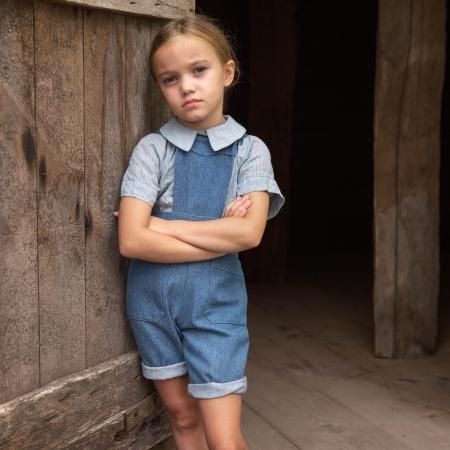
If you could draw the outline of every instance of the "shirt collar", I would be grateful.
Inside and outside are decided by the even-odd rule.
[[[211,146],[214,151],[217,151],[227,147],[240,138],[245,134],[246,129],[237,122],[229,115],[224,115],[226,121],[222,124],[209,128],[205,130]],[[159,130],[163,137],[177,147],[185,151],[189,151],[192,147],[196,137],[199,132],[182,124],[174,116],[165,124]]]

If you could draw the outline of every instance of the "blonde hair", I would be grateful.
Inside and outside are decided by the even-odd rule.
[[[163,26],[156,35],[152,43],[150,53],[150,64],[153,77],[155,77],[153,70],[153,57],[156,51],[172,38],[176,36],[189,34],[207,41],[214,49],[221,62],[225,63],[230,60],[234,60],[235,66],[234,78],[228,89],[238,83],[240,72],[239,66],[235,52],[230,42],[231,38],[220,26],[216,20],[204,15],[195,15],[195,16],[172,20]]]

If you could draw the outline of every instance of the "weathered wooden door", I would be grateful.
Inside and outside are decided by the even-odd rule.
[[[116,221],[112,213],[118,206],[121,179],[132,149],[136,141],[167,118],[167,112],[150,77],[148,55],[152,38],[165,19],[193,13],[193,0],[179,0],[171,3],[143,0],[134,2],[91,0],[71,0],[55,2],[40,0],[3,0],[0,4],[0,286],[0,448],[119,448],[150,447],[167,437],[169,429],[151,384],[142,378],[134,342],[124,314],[124,296],[126,261],[118,253]]]

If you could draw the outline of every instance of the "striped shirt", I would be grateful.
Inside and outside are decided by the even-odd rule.
[[[230,116],[225,116],[225,123],[209,128],[202,132],[186,127],[173,117],[164,125],[160,128],[159,133],[151,133],[142,138],[135,147],[130,158],[128,167],[123,177],[121,187],[121,196],[131,196],[147,202],[159,211],[172,211],[174,186],[174,165],[176,148],[186,151],[191,150],[198,132],[207,135],[211,146],[214,151],[221,150],[238,140],[238,151],[233,165],[231,178],[225,204],[225,207],[238,196],[255,191],[268,191],[270,199],[268,219],[274,217],[284,204],[285,199],[281,192],[275,179],[269,150],[262,140],[252,135],[245,134],[246,130]],[[226,212],[224,208],[222,215]]]

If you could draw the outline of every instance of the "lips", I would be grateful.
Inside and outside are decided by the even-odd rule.
[[[196,99],[192,99],[188,100],[182,105],[183,107],[186,106],[200,102],[202,100]]]

